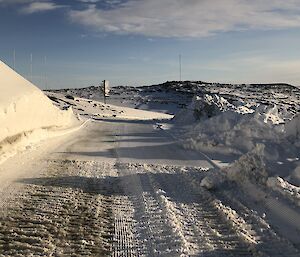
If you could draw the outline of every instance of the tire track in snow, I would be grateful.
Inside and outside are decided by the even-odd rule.
[[[22,182],[27,184],[24,191],[17,197],[8,210],[1,214],[0,219],[0,252],[4,256],[108,256],[111,252],[111,244],[113,232],[113,217],[112,208],[113,202],[111,197],[114,193],[113,189],[115,185],[109,184],[110,189],[102,188],[103,183],[97,177],[84,177],[78,176],[83,170],[92,171],[93,167],[90,163],[85,163],[65,161],[55,161],[50,163],[45,177],[23,180]]]
[[[185,177],[190,175],[187,173],[183,173],[173,180],[170,176],[161,175],[155,180],[159,189],[165,193],[165,198],[168,199],[169,205],[173,205],[173,209],[177,210],[177,217],[181,217],[177,222],[183,237],[189,247],[187,253],[188,255],[215,256],[252,256],[252,253],[248,250],[248,246],[231,227],[225,219],[211,203],[211,198],[201,192],[201,188],[194,191],[190,183],[186,183]],[[179,187],[183,190],[178,190]]]
[[[180,256],[183,252],[183,244],[181,238],[172,226],[172,223],[168,216],[167,210],[155,190],[149,179],[148,175],[140,176],[140,174],[136,174],[129,169],[126,170],[124,166],[119,174],[127,174],[122,177],[122,184],[126,193],[133,204],[134,212],[134,218],[136,221],[136,241],[138,245],[137,250],[139,256]]]
[[[243,216],[243,222],[240,229],[232,224],[241,221],[239,213],[250,211],[238,203],[236,215],[231,215],[234,211],[210,193],[198,186],[199,182],[206,172],[200,168],[195,168],[145,164],[119,164],[82,161],[51,160],[43,177],[20,181],[26,184],[25,189],[15,200],[7,210],[0,213],[0,253],[4,256],[30,255],[37,256],[170,256],[272,256],[272,250],[264,251],[253,244],[252,239],[263,246],[267,239],[276,239],[276,237],[264,237],[266,227],[258,222],[251,224],[251,220]],[[274,246],[274,252],[282,253],[277,247],[285,247],[283,243]],[[242,233],[251,237],[250,243]],[[293,254],[292,250],[286,254]]]
[[[300,255],[298,250],[287,240],[279,236],[270,226],[267,221],[259,216],[257,212],[252,210],[245,206],[241,199],[235,195],[231,191],[225,190],[217,194],[219,199],[216,203],[231,220],[236,225],[241,225],[241,221],[249,226],[248,233],[250,230],[252,236],[255,235],[257,243],[255,251],[260,253],[265,256],[280,257],[295,257]],[[237,195],[242,194],[240,191]],[[243,229],[241,232],[244,233]]]
[[[25,194],[19,198],[19,204],[8,210],[9,215],[2,215],[0,218],[1,222],[0,229],[0,246],[1,252],[4,256],[29,255],[40,255],[45,256],[60,255],[64,256],[77,255],[104,255],[109,253],[110,229],[106,224],[112,224],[111,218],[110,201],[99,196],[88,195],[80,191],[67,189],[59,189],[51,187],[35,186],[28,186]]]
[[[247,245],[232,228],[225,218],[220,214],[217,208],[210,204],[211,199],[201,195],[202,192],[195,192],[190,189],[191,185],[187,184],[181,169],[173,167],[167,167],[155,165],[136,165],[129,164],[122,167],[122,174],[126,174],[122,180],[124,189],[127,195],[131,196],[132,202],[135,209],[135,218],[138,225],[137,232],[139,241],[144,242],[140,250],[140,256],[247,256],[253,256]],[[193,171],[190,169],[187,173]],[[194,172],[200,172],[195,169]]]
[[[249,249],[255,256],[286,257],[294,257],[299,256],[299,251],[287,240],[276,234],[267,222],[267,221],[262,218],[254,211],[246,207],[239,198],[239,195],[243,192],[234,192],[226,189],[212,193],[211,193],[203,189],[200,185],[201,179],[194,174],[191,176],[184,176],[187,182],[195,191],[200,190],[202,195],[206,195],[207,199],[211,199],[210,204],[219,211],[220,215],[227,220],[227,221],[241,238],[250,246]]]
[[[136,235],[136,229],[135,231],[136,223],[134,217],[134,211],[132,203],[127,196],[116,197],[113,201],[113,205],[112,209],[114,218],[114,226],[113,247],[112,245],[113,251],[112,256],[116,257],[125,256],[133,257],[135,256],[139,256],[137,249],[138,249],[138,245],[135,239]]]

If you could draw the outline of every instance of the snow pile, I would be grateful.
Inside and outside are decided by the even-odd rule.
[[[300,206],[300,186],[299,181],[296,181],[293,177],[298,170],[298,176],[300,165],[293,171],[290,169],[285,169],[281,174],[286,177],[283,178],[275,174],[281,172],[273,168],[272,163],[270,159],[266,153],[266,147],[263,145],[257,145],[253,150],[244,155],[230,166],[222,170],[222,175],[227,177],[228,179],[236,182],[242,185],[247,181],[251,182],[255,185],[259,185],[265,188],[267,187],[272,190],[278,192],[284,198],[286,198],[293,202],[298,206]],[[219,179],[220,180],[215,180],[217,184],[213,185],[216,187],[220,185],[221,177],[223,183],[225,179],[216,173]],[[292,182],[297,182],[293,184]]]
[[[287,178],[290,183],[300,186],[300,165],[296,167]]]
[[[176,115],[174,119],[177,123],[187,123],[198,122],[212,117],[220,114],[227,111],[232,111],[241,114],[251,114],[255,113],[260,116],[261,120],[265,123],[276,125],[285,123],[286,120],[290,120],[294,115],[290,113],[283,107],[278,108],[276,104],[273,105],[269,104],[263,104],[254,100],[242,100],[244,99],[235,100],[230,102],[223,97],[216,94],[205,94],[202,96],[194,96],[192,101],[188,108],[183,110]]]
[[[298,114],[290,121],[286,123],[285,128],[286,135],[293,138],[300,139],[300,114]]]
[[[226,111],[226,112],[203,121],[191,126],[189,131],[184,136],[185,139],[184,144],[185,147],[208,152],[243,154],[251,150],[259,143],[269,140],[275,142],[279,141],[280,134],[277,130],[273,129],[272,125],[264,123],[261,116],[258,114],[242,114],[232,111]]]
[[[180,123],[189,124],[198,121],[204,120],[212,117],[221,113],[222,112],[236,108],[231,104],[224,98],[215,94],[211,95],[206,94],[202,96],[195,96],[192,101],[188,108],[181,111],[176,115],[174,119],[176,123]]]
[[[278,176],[276,177],[269,177],[267,181],[267,186],[276,191],[280,193],[284,196],[288,198],[292,201],[297,205],[300,206],[300,187],[290,184],[289,182]]]
[[[262,112],[264,117],[264,121],[265,123],[269,123],[277,125],[285,122],[284,121],[284,120],[281,113],[279,111],[277,106],[275,104],[274,107],[268,108],[264,108],[267,110],[264,112]]]
[[[71,126],[76,120],[71,109],[63,111],[52,105],[51,101],[36,87],[2,62],[0,60],[0,88],[1,92],[0,97],[0,142],[1,158],[3,153],[3,149],[24,137],[28,137],[33,131],[44,129],[62,128]]]
[[[228,179],[239,183],[243,183],[247,180],[251,181],[256,184],[264,185],[268,178],[268,173],[266,165],[265,150],[265,146],[259,143],[254,149],[246,154],[241,156],[239,159],[229,166],[219,170],[217,169],[210,171],[208,175],[204,178],[202,180],[200,185],[205,188],[210,190],[219,187],[222,183]]]
[[[209,118],[216,115],[220,113],[234,108],[234,105],[230,104],[226,99],[220,96],[215,94],[211,95],[205,94],[202,98],[196,97],[197,102],[195,111],[195,115],[197,119],[205,118]]]
[[[236,154],[240,155],[252,150],[258,143],[263,143],[268,142],[274,144],[278,144],[286,138],[300,138],[300,114],[295,116],[291,113],[287,111],[287,108],[281,106],[280,108],[276,105],[268,105],[256,102],[253,100],[250,101],[238,100],[230,102],[222,97],[217,95],[208,95],[206,94],[202,97],[195,96],[188,109],[184,110],[175,116],[174,121],[180,125],[187,125],[185,134],[183,137],[183,143],[186,148],[193,149],[201,151],[225,154]],[[295,144],[300,145],[299,139]]]
[[[229,179],[232,180],[242,182],[245,180],[249,180],[255,183],[265,184],[268,178],[268,173],[266,165],[265,150],[265,146],[262,144],[258,144],[253,150],[244,155],[238,160],[234,162],[231,166],[224,169],[224,171]]]
[[[227,180],[234,181],[242,185],[247,181],[255,185],[259,185],[264,188],[268,188],[281,193],[286,198],[288,198],[298,205],[300,188],[299,180],[300,127],[300,114],[296,115],[288,111],[288,107],[268,104],[264,104],[254,99],[247,102],[242,99],[230,102],[223,98],[215,95],[205,95],[202,97],[195,97],[189,109],[182,113],[174,120],[182,122],[185,118],[193,116],[193,121],[186,127],[182,142],[185,148],[197,150],[209,156],[213,162],[221,156],[226,159],[234,158],[236,160],[227,167],[212,170],[201,182],[201,186],[209,190],[220,187]]]
[[[299,148],[295,147],[293,144],[283,140],[281,143],[273,144],[269,142],[265,142],[265,144],[258,144],[250,151],[243,155],[237,160],[227,167],[220,169],[211,170],[205,178],[203,178],[200,185],[208,190],[219,189],[223,187],[222,185],[227,181],[234,181],[240,186],[247,190],[249,183],[252,185],[251,188],[260,188],[269,195],[273,195],[275,191],[277,193],[274,197],[281,196],[282,201],[288,201],[300,207],[300,167],[299,158],[290,159],[286,157],[292,155],[299,156]],[[256,189],[248,193],[252,195],[256,193],[256,197],[263,199]]]
[[[226,179],[225,173],[223,173],[216,169],[212,170],[210,170],[206,176],[201,180],[200,186],[205,188],[209,190],[213,190],[220,186]]]

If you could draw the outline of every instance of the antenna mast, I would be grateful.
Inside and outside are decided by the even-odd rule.
[[[33,55],[31,52],[30,59],[30,79],[32,83],[33,76],[32,74],[33,68]]]
[[[47,91],[47,75],[46,66],[47,62],[47,58],[45,55],[44,60],[44,70],[45,68],[44,74],[45,78],[44,76],[45,82],[45,88]]]
[[[13,68],[15,71],[16,63],[16,52],[14,48],[13,53]]]

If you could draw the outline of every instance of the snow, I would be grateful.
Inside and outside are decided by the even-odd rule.
[[[265,146],[259,143],[253,150],[242,156],[237,160],[229,166],[215,170],[211,170],[207,176],[203,178],[200,185],[210,190],[211,189],[219,188],[220,186],[226,179],[234,181],[241,184],[248,180],[256,184],[264,185],[268,178],[268,173],[266,169],[266,164],[264,154],[264,150]]]
[[[187,95],[180,92],[172,91],[158,87],[153,89],[150,87],[143,87],[139,88],[133,87],[117,86],[119,87],[110,87],[110,96],[106,99],[109,104],[114,105],[121,107],[127,107],[136,109],[152,111],[164,113],[173,115],[187,105],[189,101],[189,97]],[[97,86],[93,86],[85,88],[67,89],[49,91],[55,93],[60,93],[66,95],[71,95],[75,97],[98,101],[103,102],[103,98],[102,89]]]
[[[265,116],[264,121],[266,123],[277,124],[275,125],[279,124],[284,123],[284,119],[280,117],[279,111],[277,106],[275,104],[274,107],[269,109],[270,110],[267,110],[264,116]]]
[[[296,167],[288,176],[289,177],[287,177],[290,182],[296,185],[300,185],[300,165]]]
[[[201,97],[199,96],[195,96],[192,101],[192,102],[187,109],[183,110],[176,115],[174,120],[178,123],[183,123],[187,124],[192,123],[196,121],[204,120],[228,110],[236,108],[225,99],[224,98],[214,94],[212,95],[205,94],[205,95]]]
[[[294,137],[295,139],[299,139],[300,137],[300,114],[297,114],[294,118],[285,125],[285,130],[288,137]]]
[[[213,161],[217,155],[223,154],[225,156],[235,156],[236,161],[232,163],[228,163],[229,167],[222,169],[226,174],[229,179],[243,183],[244,180],[249,180],[253,183],[265,186],[269,176],[280,176],[295,181],[300,185],[297,179],[297,172],[299,165],[298,161],[300,151],[298,143],[299,115],[294,116],[291,120],[284,122],[283,112],[279,113],[277,106],[268,108],[264,106],[257,105],[253,113],[239,113],[237,108],[225,108],[217,103],[214,106],[214,115],[211,117],[204,116],[203,120],[195,119],[194,123],[185,127],[182,143],[186,149],[193,149],[208,154]],[[209,189],[218,187],[219,182],[214,178],[208,177],[203,180],[202,185]],[[200,111],[207,113],[207,109],[204,108]],[[198,98],[197,100],[203,101],[203,98]]]
[[[277,227],[284,236],[296,244],[300,243],[300,238],[297,234],[300,218],[298,210],[299,206],[300,179],[300,140],[299,91],[295,95],[283,91],[284,93],[265,94],[265,99],[259,98],[256,92],[242,94],[236,90],[226,91],[221,86],[218,90],[206,88],[206,92],[195,96],[189,106],[175,115],[173,128],[169,129],[169,133],[173,133],[180,137],[181,143],[185,149],[193,149],[203,154],[215,164],[215,168],[209,171],[198,185],[212,192],[229,192],[234,195],[234,191],[239,190],[239,201],[253,204],[254,209],[261,210],[264,218],[267,216],[272,225]],[[233,189],[227,189],[229,184]],[[260,207],[254,206],[260,202]],[[229,219],[233,219],[229,213]]]
[[[266,145],[265,154],[274,161],[282,162],[279,157],[284,152],[283,156],[287,158],[293,158],[297,157],[297,150],[299,142],[299,115],[293,115],[287,110],[287,106],[281,106],[280,109],[274,104],[269,105],[263,104],[252,98],[249,103],[241,99],[229,102],[221,96],[204,94],[202,97],[195,96],[192,102],[188,108],[179,112],[174,119],[176,126],[181,126],[180,135],[183,146],[187,149],[194,149],[211,155],[213,160],[215,154],[231,156],[240,156],[247,153],[255,148],[257,144],[261,144]]]
[[[250,114],[241,114],[232,111],[228,111],[221,114],[194,124],[190,126],[189,130],[185,133],[184,138],[185,140],[184,147],[211,152],[242,154],[247,152],[254,148],[257,143],[261,143],[267,140],[271,140],[275,142],[279,141],[279,133],[275,130],[273,130],[271,125],[264,123],[261,119],[260,115]]]
[[[225,181],[225,176],[218,170],[211,170],[208,175],[205,176],[201,181],[200,186],[205,188],[209,190],[211,190],[219,188],[221,184]]]
[[[52,92],[45,92],[53,101],[59,108],[64,109],[72,107],[75,114],[94,119],[115,119],[138,120],[142,120],[165,119],[170,119],[174,116],[168,114],[142,110],[125,107],[122,107],[110,104],[106,104],[102,102],[95,100],[88,99],[74,96],[73,99],[67,95],[62,93]],[[107,97],[107,102],[111,101]]]
[[[241,182],[245,180],[250,180],[256,184],[265,184],[268,177],[268,173],[266,169],[266,164],[264,158],[264,150],[265,146],[259,143],[253,150],[244,155],[242,155],[240,159],[235,162],[229,167],[225,168],[224,171],[229,179]]]
[[[269,177],[267,181],[267,186],[274,190],[279,192],[285,196],[293,201],[296,205],[300,206],[300,187],[291,184],[287,181],[280,177]]]
[[[13,200],[9,218],[0,215],[0,220],[4,227],[0,234],[4,238],[13,242],[6,250],[9,254],[46,252],[56,254],[73,253],[72,244],[79,246],[83,254],[93,255],[110,248],[115,256],[147,256],[152,254],[175,256],[179,255],[196,256],[200,255],[273,256],[299,256],[300,243],[299,226],[300,163],[299,126],[299,91],[287,85],[264,85],[261,91],[257,85],[228,85],[180,82],[141,88],[112,88],[107,104],[103,103],[96,87],[45,92],[49,100],[61,110],[73,110],[74,114],[86,121],[81,130],[57,140],[57,145],[42,141],[39,149],[46,152],[36,161],[33,154],[35,150],[26,144],[22,145],[29,148],[21,159],[14,157],[0,167],[1,203],[9,191],[18,191],[16,187],[23,187]],[[58,129],[42,129],[21,132],[22,137],[40,138],[39,133],[56,133]],[[30,244],[32,238],[23,235],[31,231],[21,227],[30,221],[39,241],[33,248]],[[64,240],[56,241],[52,228],[58,228]],[[7,153],[10,146],[10,136],[2,149]],[[19,173],[10,173],[19,162]],[[40,230],[39,223],[46,227],[46,235]],[[177,113],[172,121],[173,116],[165,113]],[[62,125],[61,134],[67,132]],[[21,236],[13,240],[11,235]],[[15,145],[18,137],[13,137]],[[32,157],[31,166],[27,162]],[[15,233],[5,233],[9,229]]]
[[[0,133],[1,159],[6,159],[3,155],[3,150],[7,154],[9,146],[25,137],[28,142],[29,140],[29,136],[34,134],[34,141],[45,136],[46,132],[40,132],[51,128],[52,132],[55,128],[60,129],[70,127],[76,124],[76,119],[71,109],[64,111],[62,111],[55,107],[47,97],[40,90],[9,67],[4,63],[0,61],[0,88],[1,92],[0,97]]]

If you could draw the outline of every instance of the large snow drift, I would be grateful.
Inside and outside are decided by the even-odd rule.
[[[21,134],[25,132],[30,132],[39,129],[70,126],[76,120],[71,109],[67,111],[62,111],[55,107],[47,97],[40,90],[9,67],[0,60],[0,124],[0,145],[4,141]]]

